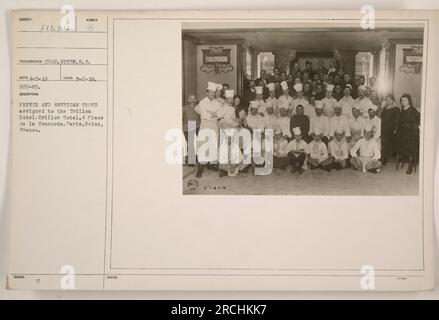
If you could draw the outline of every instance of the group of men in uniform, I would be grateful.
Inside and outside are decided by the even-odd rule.
[[[274,133],[273,144],[273,167],[285,170],[290,167],[292,172],[302,174],[308,167],[312,170],[318,168],[329,171],[333,169],[340,170],[348,167],[365,172],[378,173],[381,167],[380,139],[381,121],[377,114],[378,106],[374,105],[367,95],[367,88],[362,85],[356,88],[357,98],[352,97],[352,85],[346,84],[343,89],[343,96],[337,100],[333,95],[334,85],[329,83],[325,84],[325,96],[318,101],[314,96],[310,97],[303,95],[303,82],[298,78],[292,90],[286,81],[281,81],[282,94],[276,94],[275,83],[254,87],[255,95],[253,100],[249,101],[248,109],[239,107],[240,103],[235,94],[234,90],[226,89],[220,84],[208,82],[206,96],[196,105],[193,94],[189,97],[193,116],[183,116],[183,121],[191,120],[199,121],[199,130],[211,129],[219,136],[219,130],[228,128],[247,129],[252,133],[259,128],[263,134],[266,129],[272,129]],[[237,160],[214,167],[220,170],[220,175],[236,176],[239,171],[249,169],[242,162],[242,154],[239,154]],[[197,177],[201,177],[203,169],[208,164],[198,163]],[[268,97],[264,99],[264,93],[268,89]],[[185,132],[186,142],[189,134]]]

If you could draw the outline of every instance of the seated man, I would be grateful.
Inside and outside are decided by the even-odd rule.
[[[349,147],[350,149],[354,146],[356,142],[363,138],[364,133],[364,129],[366,121],[361,115],[361,113],[358,105],[355,105],[352,109],[352,116],[349,120],[349,123],[351,135],[351,139],[349,143]]]
[[[348,145],[344,136],[344,130],[341,128],[337,128],[334,133],[334,139],[328,143],[328,147],[330,156],[333,162],[333,166],[336,170],[345,169],[348,165],[348,160],[349,154],[348,149]]]
[[[302,167],[309,153],[309,149],[307,144],[302,138],[301,134],[301,130],[298,126],[293,129],[294,138],[288,144],[288,156],[291,166],[292,164],[291,172],[294,173],[297,171],[300,175],[305,171]]]
[[[358,140],[354,146],[351,150],[351,163],[354,169],[364,172],[368,171],[374,173],[378,173],[381,167],[381,163],[379,160],[381,157],[381,153],[379,148],[379,144],[373,137],[373,129],[370,125],[366,125],[364,129],[364,138]]]
[[[314,132],[314,139],[310,142],[309,147],[309,151],[310,153],[308,157],[308,161],[307,161],[310,166],[311,170],[318,168],[328,171],[332,170],[331,169],[332,163],[332,159],[329,157],[326,145],[322,140],[322,133],[316,129]]]
[[[289,162],[288,153],[288,142],[282,134],[282,129],[281,131],[280,127],[276,127],[274,131],[273,146],[273,167],[279,169],[286,170],[288,166]]]

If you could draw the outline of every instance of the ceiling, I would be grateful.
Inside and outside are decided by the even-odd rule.
[[[182,35],[194,38],[199,41],[224,40],[243,40],[255,50],[259,52],[270,51],[285,51],[293,49],[297,51],[316,51],[347,50],[370,51],[380,48],[382,43],[394,38],[403,39],[423,39],[423,32],[421,28],[384,30],[382,29],[369,30],[353,29],[314,29],[305,31],[292,29],[222,29],[184,30]]]

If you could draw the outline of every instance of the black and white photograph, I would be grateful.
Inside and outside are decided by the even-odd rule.
[[[182,103],[182,127],[184,134],[183,193],[188,195],[211,194],[252,195],[418,195],[421,158],[424,51],[424,28],[408,24],[405,28],[388,26],[364,30],[358,22],[358,27],[344,26],[289,27],[280,23],[275,27],[242,23],[235,28],[225,24],[183,26],[182,37],[183,86]],[[206,154],[206,145],[209,141],[211,146]],[[255,158],[255,150],[262,150]]]

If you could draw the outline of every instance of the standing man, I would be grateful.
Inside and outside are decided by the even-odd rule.
[[[291,131],[295,128],[300,128],[301,134],[301,138],[307,143],[308,143],[312,140],[309,136],[310,122],[309,118],[305,115],[304,114],[304,109],[302,105],[298,105],[296,108],[296,115],[293,115],[291,119],[290,125]]]
[[[281,95],[278,99],[279,101],[279,104],[281,104],[286,107],[287,107],[287,110],[293,110],[293,99],[289,94],[289,89],[288,85],[286,81],[282,81],[281,84],[281,85],[283,92],[282,97]]]
[[[267,86],[269,83],[266,72],[265,70],[261,70],[260,72],[260,76],[257,80],[256,78],[256,82],[260,83],[262,81],[264,84],[264,86]]]
[[[329,118],[323,115],[323,107],[321,101],[316,101],[315,112],[315,117],[312,117],[310,121],[310,128],[309,135],[313,138],[317,133],[321,135],[319,142],[321,139],[326,145],[329,141]]]
[[[341,128],[345,134],[347,140],[349,141],[351,136],[349,122],[347,118],[343,115],[342,114],[342,109],[340,105],[336,105],[334,111],[334,116],[330,118],[330,126],[329,141],[333,140],[334,136],[335,133],[337,129]]]
[[[349,120],[352,116],[352,109],[356,101],[352,98],[351,94],[352,90],[352,86],[348,84],[349,85],[346,85],[343,92],[344,96],[338,101],[338,105],[340,105],[342,109],[342,114]]]
[[[321,100],[323,104],[323,111],[324,115],[328,117],[332,117],[334,113],[334,108],[338,101],[331,95],[333,95],[334,85],[330,84],[329,83],[326,87],[326,94],[325,98]]]
[[[360,85],[358,88],[358,97],[355,102],[358,106],[360,110],[361,114],[365,119],[369,117],[368,112],[369,108],[373,105],[372,101],[367,97],[366,98],[366,93],[367,89],[364,85]]]
[[[310,78],[313,78],[314,70],[313,72],[312,62],[308,60],[305,63],[305,68],[304,72],[307,72]]]
[[[200,134],[204,130],[211,130],[215,133],[217,142],[218,142],[219,138],[219,127],[218,122],[222,117],[222,106],[220,102],[216,99],[216,94],[218,87],[218,85],[212,82],[208,82],[207,92],[207,96],[201,100],[199,104],[195,108],[195,110],[200,116],[201,121],[200,126]],[[198,154],[199,163],[196,175],[197,179],[201,177],[205,165],[210,162],[216,162],[218,159],[214,159],[212,155]],[[209,140],[201,142],[198,143],[198,149],[205,143],[209,143]]]
[[[373,139],[374,139],[379,142],[380,142],[381,132],[381,119],[376,116],[376,112],[379,108],[375,105],[373,105],[369,107],[368,112],[368,117],[366,121],[366,126],[368,126],[368,125],[372,127],[373,135]]]
[[[251,100],[252,102],[255,98],[256,94],[256,88],[255,90],[256,84],[254,80],[250,80],[249,83],[249,88],[248,88],[244,90],[242,102],[243,106],[247,112],[250,102]]]
[[[350,149],[354,146],[356,142],[362,138],[363,138],[364,134],[364,130],[366,122],[366,120],[360,115],[360,111],[358,106],[354,105],[352,109],[352,116],[349,120],[349,126],[351,134],[351,140],[349,143],[349,147]]]
[[[296,93],[296,99],[294,99],[292,104],[293,108],[295,111],[298,105],[302,105],[304,108],[308,103],[303,94],[303,85],[300,83],[298,83],[294,85],[294,89]]]
[[[268,86],[269,96],[266,100],[266,106],[272,106],[274,110],[275,115],[278,116],[278,100],[276,97],[275,88],[275,84],[273,83],[269,83]]]

